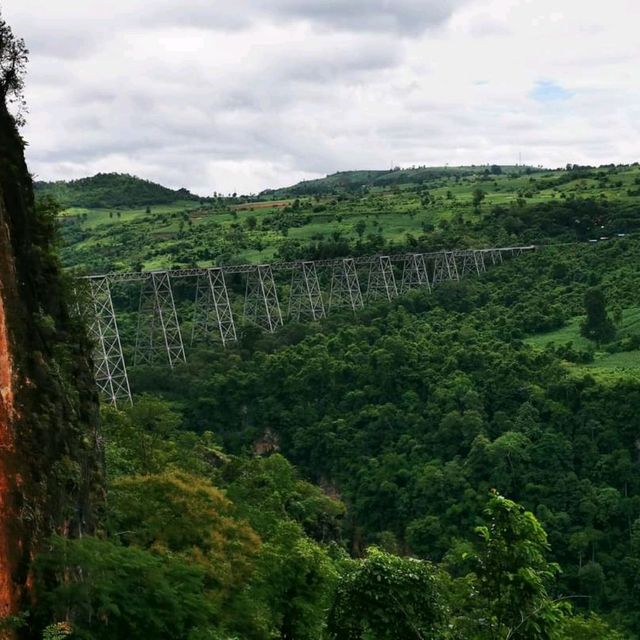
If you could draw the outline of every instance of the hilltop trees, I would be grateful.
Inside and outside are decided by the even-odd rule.
[[[475,188],[472,193],[472,201],[475,212],[478,213],[480,210],[480,206],[484,199],[486,195],[483,190],[479,188]]]
[[[116,209],[143,209],[147,215],[152,215],[154,206],[172,204],[177,208],[172,212],[175,217],[183,216],[187,210],[194,207],[199,198],[184,189],[173,190],[156,183],[127,174],[115,173],[99,173],[93,176],[70,181],[46,182],[35,182],[36,192],[41,196],[49,195],[54,197],[63,208],[72,207],[93,209],[97,208]],[[168,222],[166,218],[160,218],[161,222]]]

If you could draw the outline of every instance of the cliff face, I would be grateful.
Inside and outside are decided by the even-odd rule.
[[[12,534],[11,525],[16,519],[16,513],[13,504],[13,496],[19,486],[18,476],[12,468],[15,454],[12,427],[14,418],[13,401],[13,370],[9,350],[9,345],[2,291],[0,287],[0,519],[0,616],[5,616],[15,612],[16,604],[13,582],[12,569],[17,553],[16,547],[19,538]],[[0,250],[4,256],[4,243],[0,242]]]
[[[44,539],[53,532],[72,536],[94,529],[93,504],[100,502],[101,484],[97,459],[97,396],[91,375],[90,348],[79,324],[69,314],[58,264],[51,251],[54,224],[52,208],[37,210],[34,202],[32,182],[24,158],[24,144],[7,109],[0,103],[0,617],[16,613],[29,599],[29,563]]]

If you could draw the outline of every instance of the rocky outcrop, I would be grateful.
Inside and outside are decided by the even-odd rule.
[[[15,614],[29,600],[29,568],[32,558],[48,535],[54,532],[72,537],[94,529],[96,503],[100,504],[101,486],[97,450],[97,431],[98,401],[91,374],[90,349],[82,327],[69,313],[65,284],[52,248],[55,225],[55,208],[52,204],[37,208],[34,201],[32,180],[24,159],[24,144],[9,112],[0,104],[0,616]]]

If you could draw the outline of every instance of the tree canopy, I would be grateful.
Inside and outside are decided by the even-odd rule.
[[[8,24],[0,14],[0,97],[5,105],[15,105],[15,117],[18,124],[23,124],[26,107],[23,91],[29,52],[22,38],[17,38]]]

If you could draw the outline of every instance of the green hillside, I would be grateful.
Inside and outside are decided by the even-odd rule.
[[[25,77],[29,51],[0,14],[0,640],[640,640],[640,164],[556,168],[496,165],[346,171],[253,195],[201,197],[118,172],[34,186],[24,157],[26,116]],[[448,112],[471,147],[504,144],[496,126],[520,139],[521,124],[537,113],[539,134],[526,155],[581,148],[594,154],[622,147],[617,126],[601,136],[588,124],[606,109],[625,125],[632,111],[620,109],[633,61],[611,49],[628,42],[607,5],[597,16],[582,3],[560,21],[532,6],[502,18],[513,38],[494,31],[481,5],[457,14],[453,3],[370,3],[365,16],[354,3],[275,3],[238,16],[247,50],[224,59],[225,77],[202,61],[207,27],[223,45],[238,26],[205,2],[98,11],[41,4],[20,22],[36,37],[39,68],[31,95],[47,98],[37,109],[74,139],[87,139],[86,157],[103,158],[104,111],[132,126],[152,108],[152,126],[127,139],[132,150],[162,125],[156,162],[184,162],[184,149],[204,150],[217,138],[217,158],[269,160],[271,147],[346,150],[352,113],[337,127],[315,127],[300,139],[287,141],[315,96],[317,122],[327,124],[334,108],[320,94],[351,98],[354,109],[366,110],[372,100],[394,107],[370,124],[375,135],[393,146],[420,145],[429,128],[408,137],[406,114]],[[527,250],[488,252],[487,269],[463,268],[461,278],[414,278],[402,256],[384,260],[384,254],[525,245]],[[483,58],[432,105],[413,80],[426,42],[435,61],[455,52],[463,65],[479,50]],[[509,91],[479,68],[499,64],[509,54],[511,77],[526,63],[535,70]],[[58,133],[49,141],[30,140],[43,163],[73,161],[74,143],[54,149]],[[86,273],[220,265],[249,261],[240,268],[82,277]],[[144,82],[111,87],[124,60]],[[401,42],[403,55],[371,55],[374,42]],[[571,82],[567,74],[579,63],[594,71],[591,84]],[[41,71],[46,57],[59,59],[65,83]],[[604,65],[613,81],[591,101]],[[184,128],[171,115],[174,100],[182,100]],[[446,256],[424,258],[437,275]],[[221,81],[201,91],[207,69]],[[481,107],[499,92],[501,110]],[[83,33],[96,40],[95,47],[76,46]],[[366,304],[354,304],[360,275]],[[394,292],[389,280],[402,271],[402,286]],[[370,255],[347,264],[330,258]],[[352,304],[335,304],[347,288]],[[299,261],[265,268],[267,260]],[[271,132],[257,130],[272,114]],[[323,44],[336,50],[320,61]],[[108,147],[122,147],[123,130]],[[295,65],[282,55],[295,48]],[[201,106],[211,121],[202,127]]]
[[[306,197],[284,197],[279,191],[251,198],[178,199],[179,192],[159,189],[155,204],[141,203],[143,196],[139,193],[135,202],[128,201],[125,192],[105,188],[97,198],[94,178],[72,183],[76,194],[72,207],[68,196],[61,218],[64,264],[89,272],[142,268],[148,269],[175,266],[207,266],[237,261],[252,262],[308,256],[326,256],[394,251],[407,247],[428,249],[455,246],[508,244],[516,242],[581,241],[635,231],[640,225],[640,167],[635,165],[548,171],[504,167],[492,174],[490,168],[433,169],[428,182],[381,185],[345,190],[334,181],[345,178],[361,186],[363,178],[379,180],[428,173],[427,169],[391,172],[354,172],[338,174],[317,182],[318,189]],[[108,179],[106,184],[127,183],[156,192],[156,186],[133,178]],[[314,189],[312,181],[304,187]]]
[[[640,306],[633,306],[628,308],[616,310],[616,340],[606,345],[597,345],[582,335],[580,329],[585,316],[577,316],[568,320],[564,326],[556,330],[532,336],[526,339],[527,343],[537,348],[554,350],[569,363],[576,373],[602,376],[631,377],[640,378]]]
[[[351,193],[374,188],[384,188],[394,186],[421,186],[437,182],[442,179],[458,179],[471,176],[484,175],[500,175],[504,173],[515,174],[536,172],[536,168],[498,165],[444,167],[417,167],[403,169],[398,167],[390,170],[368,170],[338,172],[319,179],[304,181],[288,187],[265,191],[260,195],[272,195],[278,197],[287,197],[325,195],[343,193]]]
[[[70,181],[46,182],[35,182],[35,193],[41,196],[53,196],[64,209],[74,207],[91,209],[109,207],[131,207],[148,205],[171,204],[181,201],[196,201],[200,199],[185,189],[173,190],[158,184],[126,174],[112,173],[99,173],[94,176]]]

